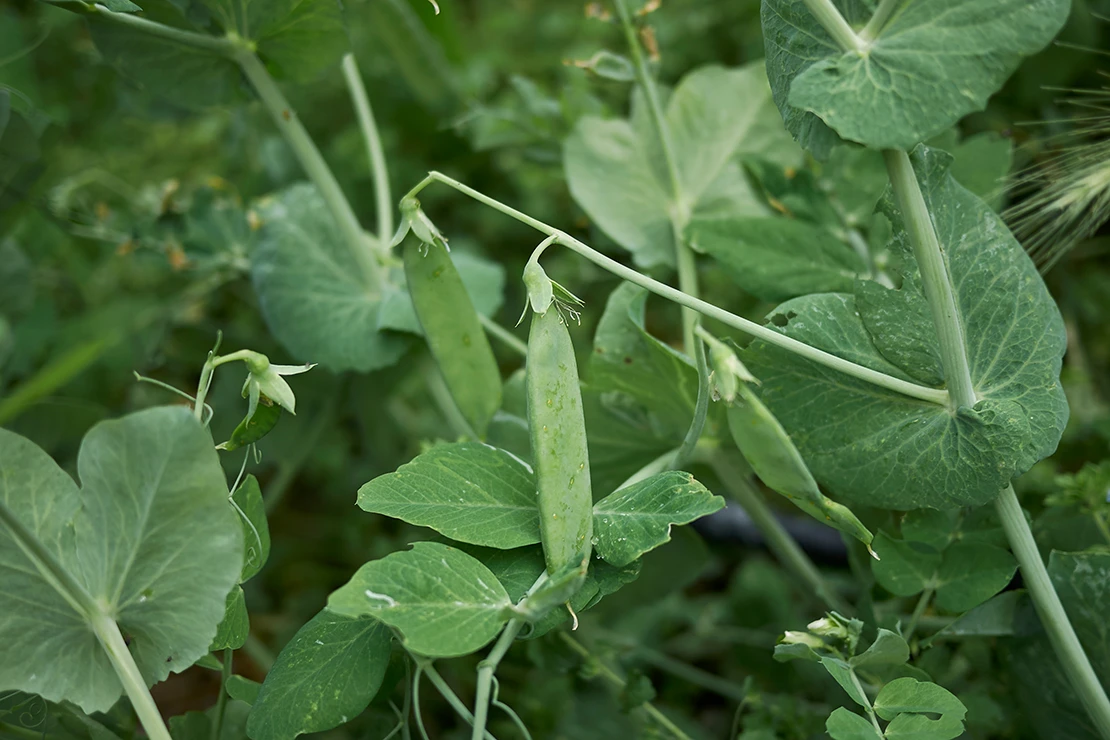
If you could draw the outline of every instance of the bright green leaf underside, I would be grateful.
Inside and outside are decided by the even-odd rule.
[[[1043,48],[1061,28],[1069,13],[1070,0],[937,0],[902,3],[866,51],[842,51],[798,0],[764,0],[762,15],[769,75],[775,98],[790,132],[821,160],[839,137],[875,148],[908,149],[955,124],[964,115],[982,109],[1024,57]],[[844,16],[859,32],[869,18],[874,3],[861,0],[836,0]]]
[[[747,366],[764,381],[759,394],[790,434],[817,479],[835,494],[864,504],[893,509],[946,508],[990,502],[1009,481],[1055,450],[1069,412],[1058,377],[1066,340],[1062,320],[1035,267],[995,213],[948,176],[948,155],[922,148],[914,152],[913,161],[947,261],[963,323],[973,384],[980,401],[974,408],[961,408],[954,416],[943,406],[915,401],[856,380],[757,341],[743,353]],[[873,282],[858,282],[855,293],[818,294],[789,301],[773,311],[786,326],[770,325],[787,335],[895,377],[935,386],[940,379],[937,342],[911,250],[896,207],[888,196],[882,207],[895,228],[891,248],[901,254],[907,267],[901,290],[886,289]]]
[[[161,407],[95,425],[83,440],[78,459],[81,489],[38,446],[15,434],[0,429],[0,498],[91,595],[115,613],[122,633],[130,639],[130,650],[148,685],[164,679],[173,671],[184,670],[205,654],[225,613],[225,599],[240,577],[243,543],[238,517],[228,503],[227,485],[210,436],[184,407]],[[0,524],[0,639],[6,657],[0,663],[0,686],[34,692],[51,701],[69,700],[88,712],[108,710],[121,695],[122,687],[102,648],[83,617],[41,575],[4,526]]]

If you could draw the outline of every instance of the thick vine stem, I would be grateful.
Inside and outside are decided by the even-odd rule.
[[[840,13],[831,0],[803,0],[811,13],[839,46],[846,51],[862,51],[866,48],[866,44],[855,32]]]
[[[551,237],[558,243],[568,248],[615,275],[665,298],[723,323],[758,339],[840,372],[907,397],[937,405],[948,405],[948,392],[931,388],[896,378],[857,364],[806,344],[718,307],[644,275],[604,255],[565,233],[441,173],[433,171],[411,190],[406,197],[414,197],[432,182],[440,182]]]
[[[883,154],[894,194],[899,205],[921,275],[925,295],[930,308],[940,344],[940,353],[952,410],[962,406],[973,407],[978,400],[971,379],[963,327],[943,252],[910,160],[905,151],[885,150]]]
[[[170,734],[138,668],[125,642],[117,624],[111,617],[99,612],[89,616],[95,634],[107,654],[144,729],[151,740],[171,740]]]
[[[1066,674],[1102,738],[1110,740],[1110,701],[1079,640],[1052,583],[1012,486],[1008,484],[996,501],[996,510],[1022,572],[1023,578],[1045,630]]]
[[[481,662],[478,669],[474,716],[472,731],[472,740],[480,740],[484,737],[490,701],[491,688],[495,672],[501,660],[511,646],[524,624],[523,620],[513,619],[508,623],[486,659]]]
[[[875,40],[881,33],[888,22],[895,12],[902,4],[904,0],[882,0],[876,9],[866,25],[860,32],[859,36],[865,44],[869,44]]]
[[[368,238],[330,168],[282,92],[254,52],[243,48],[233,57],[239,65],[310,179],[315,184],[361,270],[368,289],[378,291],[384,286],[384,277]],[[379,249],[385,246],[379,243]]]

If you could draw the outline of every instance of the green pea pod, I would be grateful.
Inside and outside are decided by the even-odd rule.
[[[282,413],[281,407],[276,404],[259,403],[253,416],[249,418],[244,418],[234,430],[229,440],[219,446],[221,450],[231,451],[256,442],[266,436],[276,425]]]
[[[404,251],[404,263],[408,289],[431,352],[460,411],[479,437],[485,437],[489,422],[501,404],[501,382],[500,371],[476,310],[463,282],[442,241],[436,240],[427,244],[411,243]]]
[[[729,427],[735,443],[760,479],[771,489],[785,496],[806,513],[861,541],[871,550],[872,534],[848,508],[823,495],[797,449],[782,426],[747,385],[740,382],[736,399],[728,408],[727,415]]]
[[[589,558],[592,546],[593,507],[584,416],[575,355],[568,328],[556,307],[533,315],[528,344],[526,374],[529,425],[537,483],[542,542],[548,573],[555,574]]]

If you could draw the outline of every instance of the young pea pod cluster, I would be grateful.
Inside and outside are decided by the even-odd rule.
[[[863,542],[871,553],[872,534],[848,508],[823,495],[799,452],[782,426],[747,384],[755,380],[727,345],[710,337],[705,337],[710,347],[710,358],[714,373],[715,395],[727,405],[728,427],[735,443],[756,474],[769,488],[786,497],[807,514]]]
[[[535,272],[542,269],[535,263],[530,263],[529,292],[534,313],[528,343],[526,379],[530,435],[536,475],[542,542],[548,572],[554,574],[571,564],[588,561],[592,547],[593,506],[584,415],[576,360],[567,323],[552,292],[551,282]],[[539,300],[535,299],[534,285],[541,289]]]

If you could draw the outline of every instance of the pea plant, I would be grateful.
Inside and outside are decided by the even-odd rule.
[[[429,737],[419,695],[430,682],[473,740],[532,732],[503,694],[498,670],[514,646],[538,653],[551,644],[615,687],[649,736],[704,737],[687,719],[657,707],[643,676],[623,675],[586,641],[595,605],[637,580],[649,554],[671,541],[674,529],[724,509],[715,484],[743,507],[784,569],[812,596],[808,625],[782,625],[774,660],[817,664],[845,696],[818,711],[834,740],[952,740],[973,729],[978,707],[947,686],[928,654],[945,641],[1008,636],[1032,622],[1052,647],[1040,656],[1071,687],[1085,735],[1110,740],[1101,615],[1109,563],[1105,547],[1043,556],[1012,483],[1057,449],[1070,415],[1059,374],[1067,342],[1064,321],[1038,270],[1000,216],[997,182],[1009,168],[1009,143],[960,137],[957,122],[984,107],[1023,60],[1052,42],[1068,18],[1068,0],[762,0],[760,18],[766,58],[739,67],[699,66],[670,88],[655,79],[656,40],[647,21],[659,3],[591,5],[590,13],[620,29],[626,52],[605,51],[578,65],[630,92],[627,118],[582,115],[561,143],[568,193],[619,261],[575,236],[435,170],[393,204],[384,148],[355,56],[346,48],[343,11],[331,0],[58,1],[83,16],[102,56],[139,84],[168,87],[187,105],[231,105],[254,94],[308,180],[260,198],[241,217],[257,235],[248,270],[267,327],[299,365],[280,365],[251,349],[208,352],[194,393],[140,376],[185,400],[98,423],[82,440],[75,469],[81,485],[28,438],[0,429],[0,689],[40,697],[78,718],[91,738],[117,737],[106,716],[124,693],[149,738],[285,740],[346,725],[376,700],[397,714],[387,737]],[[236,673],[233,657],[252,632],[243,584],[261,572],[272,550],[263,486],[247,469],[258,443],[298,405],[288,377],[313,370],[364,373],[409,363],[420,340],[436,365],[428,386],[451,425],[450,437],[357,489],[359,510],[425,529],[420,541],[363,564],[294,635],[260,682]],[[369,234],[278,82],[310,81],[339,63],[373,172],[376,230]],[[541,234],[521,275],[527,342],[491,318],[500,300],[500,266],[449,246],[451,229],[437,226],[425,190],[450,189]],[[844,537],[858,584],[845,586],[821,572],[772,510],[760,486]],[[149,687],[194,665],[219,673],[219,699],[210,712],[163,719]],[[541,261],[559,247],[620,280],[598,313],[571,280],[553,281]],[[224,442],[213,439],[213,378],[240,364],[245,368],[243,419]],[[1087,469],[1066,482],[1057,504],[1079,506],[1106,534],[1104,470]],[[680,340],[668,344],[647,329],[651,295],[680,308]],[[775,306],[761,323],[733,312],[741,293]],[[463,696],[441,670],[444,662],[474,668]],[[729,696],[728,682],[687,666],[683,674]],[[598,319],[587,361],[579,354],[583,317]],[[231,486],[219,456],[245,454]],[[750,686],[738,695],[737,723],[752,704]]]

